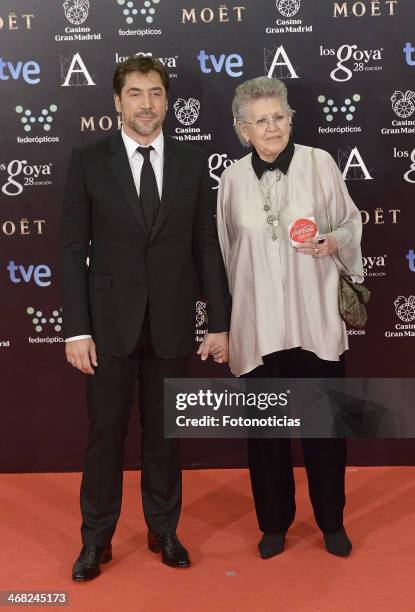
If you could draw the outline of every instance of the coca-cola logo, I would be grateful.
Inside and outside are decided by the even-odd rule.
[[[301,243],[305,241],[307,238],[316,236],[317,230],[317,225],[313,220],[301,218],[294,222],[291,228],[290,232],[290,236],[291,240]]]

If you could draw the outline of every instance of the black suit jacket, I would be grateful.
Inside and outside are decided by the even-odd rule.
[[[95,143],[74,149],[69,166],[65,189],[61,230],[63,307],[65,337],[91,333],[100,352],[124,357],[132,351],[138,339],[148,303],[153,343],[159,358],[173,358],[190,352],[194,349],[195,298],[202,293],[208,300],[208,327],[210,332],[227,331],[229,327],[230,299],[214,219],[214,202],[209,185],[207,158],[203,150],[164,136],[163,190],[160,207],[152,233],[148,236],[122,136],[118,133]]]

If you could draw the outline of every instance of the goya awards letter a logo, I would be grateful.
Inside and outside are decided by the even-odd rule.
[[[299,69],[295,69],[284,47],[282,45],[271,49],[264,48],[264,63],[265,75],[269,78],[276,78],[282,80],[288,78],[299,78],[297,73]]]

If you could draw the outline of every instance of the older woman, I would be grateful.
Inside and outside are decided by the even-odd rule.
[[[361,218],[348,193],[341,175],[332,157],[325,151],[293,143],[290,137],[293,112],[288,104],[286,87],[281,81],[261,77],[243,83],[237,88],[233,104],[236,131],[243,144],[252,147],[252,152],[224,171],[220,184],[217,216],[219,238],[227,272],[233,304],[230,333],[229,358],[231,370],[237,376],[270,378],[275,377],[342,377],[344,373],[343,353],[348,349],[346,329],[337,309],[338,272],[335,257],[347,268],[354,282],[363,282],[363,272],[360,246]],[[259,546],[261,557],[268,558],[283,551],[286,533],[294,518],[296,504],[290,439],[252,439],[248,441],[249,464],[254,500],[260,529],[264,534]],[[344,439],[303,439],[302,443],[311,499],[317,524],[322,531],[327,550],[335,555],[348,556],[352,547],[343,526],[346,443]],[[300,243],[304,232],[313,233],[313,228],[319,232]]]

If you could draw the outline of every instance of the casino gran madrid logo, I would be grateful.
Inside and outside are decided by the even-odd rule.
[[[415,296],[413,295],[406,296],[400,295],[395,299],[393,304],[396,317],[398,318],[400,322],[394,325],[394,329],[386,330],[384,334],[386,338],[415,337]]]
[[[199,343],[203,341],[203,338],[206,333],[207,319],[207,311],[206,313],[207,304],[205,301],[199,300],[196,303],[196,310],[195,321],[196,325],[195,336],[195,341]]]
[[[71,24],[78,26],[82,24],[86,21],[89,12],[90,4],[89,0],[65,0],[63,3],[63,7],[66,17]]]
[[[26,314],[30,320],[34,330],[37,334],[34,338],[30,336],[28,338],[28,344],[42,344],[61,343],[65,341],[61,336],[45,336],[46,333],[54,332],[58,333],[62,332],[62,308],[53,310],[47,314],[44,310],[34,306],[30,306],[26,308]]]
[[[211,141],[211,133],[203,133],[199,127],[194,127],[195,122],[198,120],[201,106],[200,102],[194,98],[190,98],[186,100],[182,98],[178,98],[173,106],[176,118],[185,127],[175,127],[175,138],[179,140],[192,141]]]
[[[301,0],[276,0],[276,6],[279,12],[285,17],[292,17],[297,14],[300,9],[301,4]]]
[[[176,117],[182,125],[189,126],[194,124],[197,120],[199,116],[200,108],[200,102],[194,98],[190,98],[187,100],[180,98],[174,103],[174,108]]]
[[[403,175],[405,181],[411,184],[415,184],[415,148],[411,150],[407,149],[399,149],[394,147],[393,151],[393,155],[394,159],[401,159],[410,160],[410,164],[409,169],[407,169]]]
[[[394,303],[396,313],[400,320],[406,322],[410,322],[415,320],[415,296],[412,295],[408,297],[398,296]]]
[[[387,254],[374,256],[370,255],[362,257],[363,263],[364,276],[373,278],[378,277],[386,277],[386,268]]]
[[[21,105],[15,106],[15,113],[19,116],[21,125],[26,133],[41,129],[45,132],[50,132],[53,126],[54,114],[57,112],[58,108],[56,104],[53,103],[48,106],[36,111],[36,112],[29,108],[25,108]],[[59,137],[41,136],[30,137],[28,136],[24,137],[24,138],[17,136],[17,144],[25,144],[30,142],[34,142],[38,144],[46,143],[59,142]]]
[[[209,156],[208,164],[209,162],[209,173],[212,180],[215,181],[212,187],[212,190],[217,190],[219,186],[221,176],[223,171],[238,160],[229,158],[226,153],[221,154],[217,153],[214,153]]]
[[[52,163],[40,164],[31,164],[26,160],[19,160],[15,159],[6,163],[0,163],[0,180],[2,184],[1,189],[2,193],[12,197],[20,195],[27,188],[44,186],[48,186],[52,185],[51,177],[53,165]]]
[[[300,78],[297,73],[299,68],[295,69],[283,45],[279,46],[275,46],[270,49],[264,47],[264,63],[265,75],[269,78],[274,78],[282,80],[289,78]]]
[[[415,92],[411,90],[396,90],[390,98],[391,106],[396,118],[391,121],[391,127],[386,128],[386,127],[381,128],[381,134],[386,135],[415,134],[415,120],[412,118],[415,112]]]
[[[361,49],[355,44],[350,45],[344,44],[337,49],[333,48],[327,48],[320,44],[319,56],[331,59],[335,57],[337,60],[336,66],[330,73],[331,79],[337,82],[347,82],[352,78],[354,73],[370,72],[383,70],[383,48],[371,49]]]
[[[373,180],[373,169],[368,170],[368,168],[358,148],[356,147],[350,147],[346,150],[342,150],[338,149],[338,165],[343,177],[344,181],[350,181]]]
[[[79,52],[78,52],[69,57],[60,55],[60,66],[61,86],[63,87],[78,86],[92,86],[96,85]]]
[[[318,126],[318,132],[321,134],[335,134],[358,133],[362,133],[362,127],[354,125],[346,125],[353,122],[359,105],[361,100],[361,94],[355,93],[349,97],[344,96],[337,101],[332,97],[325,95],[319,95],[317,99],[321,106],[324,119],[328,125],[323,126]]]
[[[160,3],[160,0],[116,0],[117,4],[120,6],[125,22],[128,26],[132,26],[137,21],[145,24],[148,26],[152,26],[154,22],[157,8]],[[154,29],[147,27],[144,29],[133,30],[129,28],[125,30],[119,29],[119,36],[131,36],[162,35],[162,29]]]
[[[403,119],[410,117],[414,114],[415,110],[415,92],[408,90],[405,92],[399,91],[395,91],[391,98],[392,107],[394,111],[397,116]]]
[[[312,25],[303,25],[303,21],[298,14],[301,7],[301,0],[277,0],[273,0],[280,16],[275,20],[275,26],[270,27],[266,27],[265,32],[268,34],[280,34],[299,33],[312,32],[313,28]],[[293,17],[297,17],[294,20]]]
[[[56,42],[69,41],[82,41],[101,40],[102,38],[101,33],[91,33],[91,27],[84,25],[89,15],[90,4],[90,0],[65,0],[62,5],[65,16],[70,25],[66,25],[63,33],[56,34],[54,38]]]
[[[394,329],[385,331],[385,337],[388,338],[415,337],[415,296],[413,295],[406,296],[400,295],[394,300],[394,307],[395,313],[400,322],[400,323],[395,324]]]
[[[340,17],[350,18],[355,17],[368,17],[395,16],[397,13],[397,9],[399,4],[399,0],[366,0],[362,1],[350,0],[332,0],[333,11],[331,15],[335,18]]]
[[[157,58],[167,70],[170,78],[177,78],[177,72],[172,72],[172,70],[176,71],[177,67],[178,55],[171,56],[161,56]],[[117,64],[126,60],[131,57],[153,57],[153,53],[151,52],[138,51],[129,55],[122,55],[115,51],[115,63]]]

